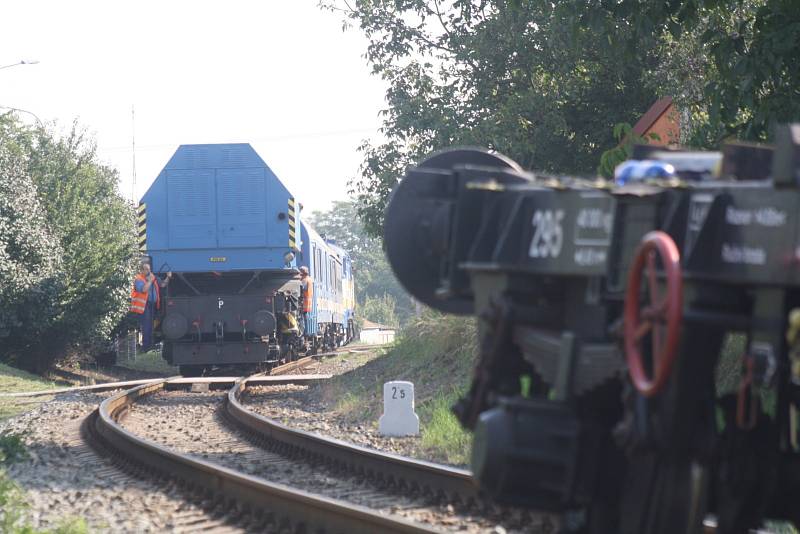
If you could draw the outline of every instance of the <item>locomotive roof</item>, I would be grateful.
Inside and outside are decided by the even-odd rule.
[[[226,168],[240,168],[265,167],[271,171],[266,162],[262,159],[251,145],[247,143],[222,143],[220,144],[188,144],[180,145],[165,166],[163,170]]]

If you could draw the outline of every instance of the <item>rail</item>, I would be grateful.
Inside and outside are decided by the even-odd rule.
[[[241,402],[241,396],[252,379],[244,378],[237,381],[228,393],[225,404],[225,414],[237,424],[245,428],[259,438],[274,440],[295,448],[302,452],[357,471],[367,473],[386,480],[393,480],[410,488],[416,487],[445,495],[452,499],[460,499],[465,502],[478,497],[478,489],[471,472],[430,462],[413,459],[372,449],[305,431],[291,428],[247,409]]]
[[[167,387],[169,381],[163,380],[139,386],[106,399],[93,414],[89,424],[93,429],[94,438],[102,441],[102,445],[122,455],[126,459],[170,478],[176,478],[186,485],[202,489],[252,510],[267,511],[279,519],[278,523],[287,521],[307,531],[360,532],[436,532],[428,527],[401,519],[376,513],[364,507],[312,494],[241,473],[192,456],[178,453],[161,445],[137,436],[122,427],[118,421],[140,397],[156,393]]]

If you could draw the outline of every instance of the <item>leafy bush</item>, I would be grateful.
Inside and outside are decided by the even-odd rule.
[[[23,434],[13,433],[0,433],[0,464],[6,463],[10,463],[27,459],[29,455],[25,445]]]
[[[129,287],[134,274],[133,254],[136,249],[134,212],[132,206],[117,193],[118,171],[98,163],[95,145],[73,126],[72,131],[64,138],[56,139],[46,131],[38,131],[34,150],[30,152],[30,168],[47,212],[49,224],[55,231],[64,251],[63,264],[65,289],[61,303],[63,312],[58,329],[66,334],[65,341],[94,345],[105,340],[126,311],[129,304]]]
[[[26,367],[42,368],[72,348],[93,349],[101,346],[127,310],[130,283],[135,270],[136,242],[134,208],[117,193],[118,171],[99,163],[94,143],[74,123],[68,135],[60,136],[48,128],[26,126],[10,115],[0,116],[0,149],[6,156],[0,171],[4,185],[0,191],[0,205],[4,206],[7,221],[17,221],[21,209],[29,210],[25,225],[6,223],[8,229],[1,232],[9,243],[2,242],[4,250],[0,254],[18,257],[15,269],[0,270],[0,282],[17,277],[29,283],[9,282],[15,288],[15,315],[7,321],[5,350],[0,351],[0,358],[14,356]],[[34,240],[21,255],[16,241]],[[26,331],[32,328],[37,329],[34,336]],[[37,255],[30,251],[42,249]]]
[[[52,234],[48,227],[45,213],[38,198],[36,188],[25,168],[25,159],[0,142],[0,303],[0,354],[27,349],[37,343],[43,333],[52,326],[58,312],[58,298],[63,288],[60,281],[61,251],[60,243]]]

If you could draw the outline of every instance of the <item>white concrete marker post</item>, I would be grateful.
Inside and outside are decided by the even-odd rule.
[[[414,384],[406,381],[392,381],[384,384],[384,412],[379,421],[379,434],[386,436],[414,436],[419,434],[419,419],[414,410]]]

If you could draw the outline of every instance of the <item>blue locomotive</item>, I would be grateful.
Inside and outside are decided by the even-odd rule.
[[[214,367],[242,366],[249,369],[263,367],[344,344],[354,337],[354,289],[351,260],[346,251],[321,237],[301,219],[299,205],[292,194],[249,144],[181,145],[142,198],[138,208],[140,252],[148,258],[155,273],[174,272],[170,284],[165,288],[154,334],[163,342],[163,357],[186,375],[198,375]],[[308,313],[303,308],[299,271],[304,266],[314,279]]]

